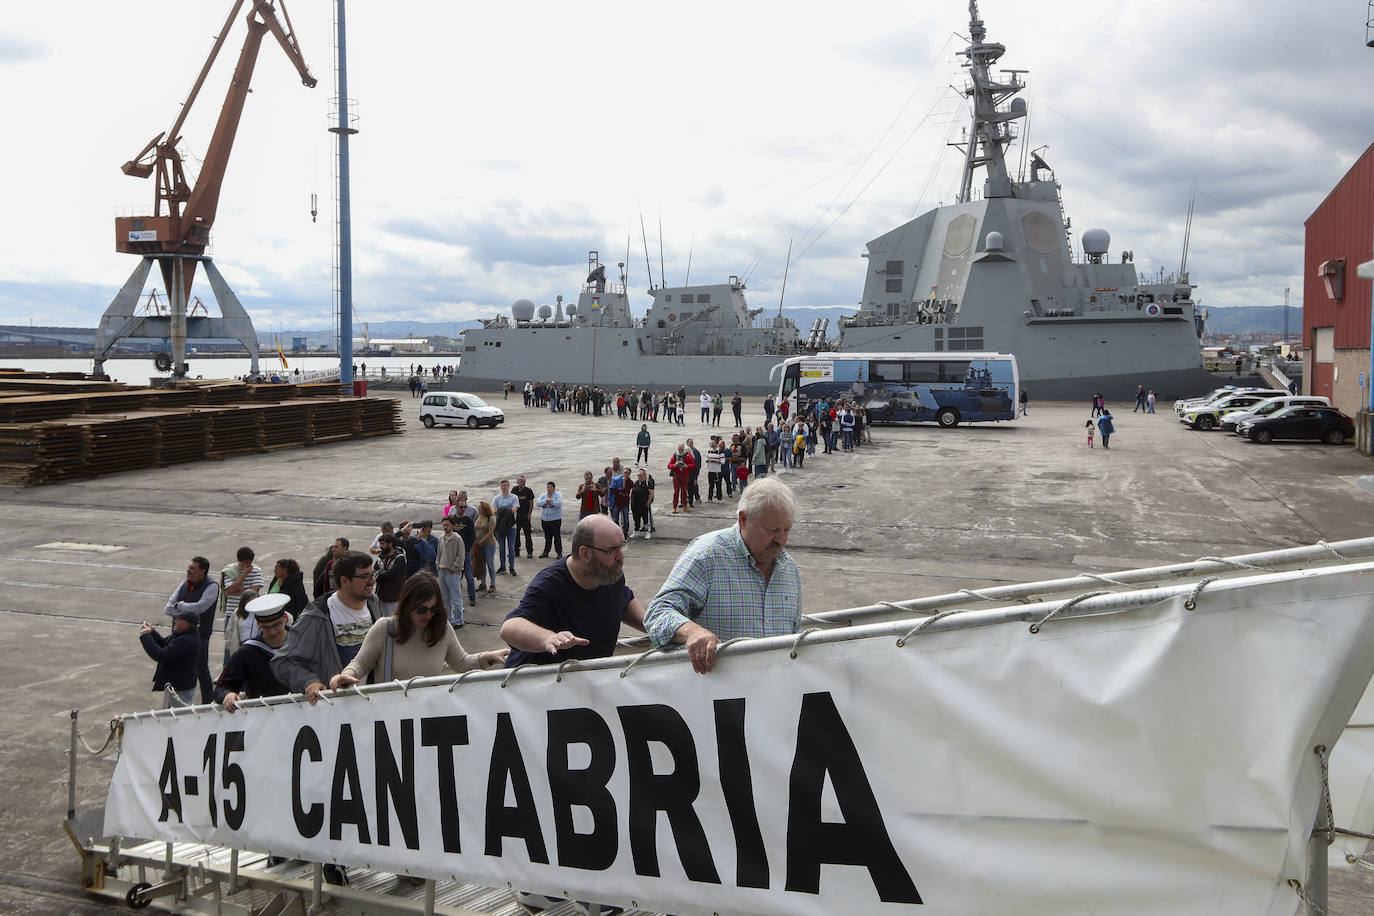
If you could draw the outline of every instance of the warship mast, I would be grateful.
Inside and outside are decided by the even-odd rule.
[[[978,13],[977,0],[970,0],[970,43],[967,49],[958,53],[966,57],[971,81],[964,93],[973,100],[972,124],[964,144],[952,144],[963,149],[965,159],[958,200],[962,204],[972,200],[973,173],[979,166],[987,169],[984,197],[1013,197],[1013,184],[1005,162],[1005,149],[1015,137],[1011,128],[1011,121],[1026,117],[1025,100],[1015,99],[1004,110],[998,107],[1025,87],[1017,72],[1010,72],[1007,82],[996,81],[990,74],[990,65],[995,64],[1005,52],[1005,45],[985,41],[986,28]]]

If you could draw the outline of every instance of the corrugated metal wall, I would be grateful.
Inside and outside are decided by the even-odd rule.
[[[1303,348],[1310,351],[1313,346],[1312,331],[1314,327],[1334,327],[1335,348],[1370,347],[1371,295],[1374,291],[1374,284],[1356,275],[1357,266],[1371,259],[1374,248],[1374,144],[1371,145],[1306,221],[1303,285]],[[1338,302],[1328,298],[1323,282],[1317,275],[1322,261],[1345,259],[1344,298]]]

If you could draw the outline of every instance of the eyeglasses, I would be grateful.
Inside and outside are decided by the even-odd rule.
[[[370,571],[365,574],[356,573],[352,576],[345,576],[342,578],[349,578],[357,580],[367,581],[372,580],[375,576],[375,571]]]
[[[589,548],[608,555],[612,555],[618,552],[624,553],[625,542],[624,544],[623,540],[620,544],[609,547],[600,547],[593,545],[587,545]]]
[[[437,605],[432,604],[411,609],[414,614],[424,616],[431,615],[437,612],[438,608]]]

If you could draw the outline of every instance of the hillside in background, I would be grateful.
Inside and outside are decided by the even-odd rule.
[[[1283,305],[1271,306],[1243,306],[1208,309],[1206,332],[1216,334],[1281,334],[1284,328]],[[1300,335],[1302,324],[1302,308],[1291,305],[1288,310],[1289,335]]]

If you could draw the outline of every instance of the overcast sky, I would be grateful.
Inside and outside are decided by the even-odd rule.
[[[854,307],[862,291],[865,242],[955,195],[961,154],[944,146],[968,124],[958,50],[969,30],[964,3],[870,0],[860,6],[723,2],[685,4],[376,2],[348,5],[349,94],[360,103],[352,151],[354,306],[359,319],[467,320],[506,310],[514,299],[575,298],[590,248],[612,267],[628,255],[633,308],[641,315],[648,303],[642,216],[656,283],[662,250],[669,282],[711,282],[746,273],[752,305],[777,308],[790,237],[795,239],[785,307]],[[1111,232],[1111,258],[1130,248],[1142,273],[1178,269],[1191,187],[1198,198],[1187,265],[1205,307],[1281,304],[1286,285],[1301,304],[1303,223],[1374,137],[1373,50],[1365,46],[1366,0],[1149,0],[1050,0],[1040,3],[981,0],[989,39],[1007,45],[1000,67],[1028,70],[1029,140],[1057,172],[1076,240],[1091,226]],[[6,226],[0,252],[0,323],[93,325],[137,262],[113,250],[113,216],[151,210],[154,182],[124,176],[118,167],[171,124],[232,3],[204,0],[9,4],[0,32],[5,142],[0,150]],[[221,198],[211,253],[262,331],[331,324],[334,137],[326,131],[333,79],[331,1],[289,0],[287,7],[318,86],[307,90],[270,36],[264,43]],[[239,20],[183,131],[186,148],[203,156],[245,29]],[[312,193],[320,198],[318,223],[309,214]]]

